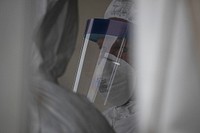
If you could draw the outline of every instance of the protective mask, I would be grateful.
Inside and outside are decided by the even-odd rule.
[[[107,54],[107,58],[103,58],[99,65],[98,66],[96,73],[97,78],[95,79],[100,83],[99,86],[99,92],[105,99],[105,103],[108,102],[116,106],[119,106],[124,104],[131,98],[132,94],[133,87],[131,87],[131,84],[134,80],[133,75],[134,77],[134,70],[132,66],[130,65],[125,61],[119,58],[117,59],[114,55],[110,54]],[[118,61],[118,62],[115,61],[119,60]]]

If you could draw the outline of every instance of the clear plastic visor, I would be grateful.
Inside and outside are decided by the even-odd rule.
[[[86,96],[92,102],[101,110],[103,110],[110,106],[119,106],[125,103],[131,96],[131,89],[130,85],[132,70],[132,68],[129,62],[129,45],[126,36],[120,36],[105,34],[106,35],[99,34],[95,34],[87,33],[85,36],[83,47],[75,81],[73,91],[81,94]],[[95,42],[94,40],[95,37]]]

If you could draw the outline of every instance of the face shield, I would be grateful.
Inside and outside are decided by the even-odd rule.
[[[101,110],[105,109],[109,106],[119,106],[125,104],[132,96],[132,91],[133,87],[131,85],[133,73],[134,71],[129,60],[130,45],[128,41],[128,37],[129,29],[130,24],[128,22],[124,22],[116,20],[106,19],[91,19],[87,21],[87,25],[84,37],[84,42],[81,55],[76,77],[75,79],[73,91],[85,95],[92,102]]]

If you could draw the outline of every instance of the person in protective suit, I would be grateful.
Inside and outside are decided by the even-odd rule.
[[[136,81],[135,76],[135,71],[132,65],[129,56],[130,58],[130,53],[128,55],[128,51],[130,52],[130,44],[131,46],[130,41],[127,41],[123,52],[120,58],[120,65],[116,73],[115,78],[113,82],[112,88],[109,94],[108,102],[114,105],[103,112],[103,113],[106,118],[110,124],[115,130],[118,133],[135,133],[137,129],[136,105],[134,97],[135,81]],[[112,0],[105,13],[104,18],[108,19],[112,19],[122,21],[129,22],[132,24],[136,23],[135,22],[135,17],[134,19],[135,10],[133,10],[134,6],[134,1],[132,0]],[[118,44],[123,40],[119,40],[112,46],[109,57],[110,55],[110,60],[116,60],[117,55],[114,53],[118,53],[119,49]],[[105,79],[106,81],[106,75],[107,75],[111,74],[111,70],[109,74],[109,65],[107,64],[104,69],[105,69],[101,79]],[[100,94],[101,92],[103,96],[104,95],[101,91],[105,85],[105,82],[102,82],[102,84],[100,88]],[[129,85],[133,82],[134,86]],[[101,43],[97,43],[100,45],[101,47]]]

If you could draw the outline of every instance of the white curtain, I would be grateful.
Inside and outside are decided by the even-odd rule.
[[[24,97],[25,92],[25,88],[27,88],[27,81],[26,83],[27,75],[27,56],[28,58],[27,51],[30,38],[30,32],[29,28],[28,28],[31,16],[30,17],[31,11],[27,9],[31,9],[31,0],[0,0],[0,21],[1,19],[0,28],[0,133],[24,133],[24,129],[23,121],[25,114],[26,107]]]
[[[199,18],[199,2],[194,0],[193,2],[189,0],[138,0],[138,11],[136,33],[136,43],[135,54],[138,73],[138,96],[139,110],[140,132],[145,133],[196,133],[200,132],[200,107],[199,98],[200,91],[199,54],[198,36]]]

